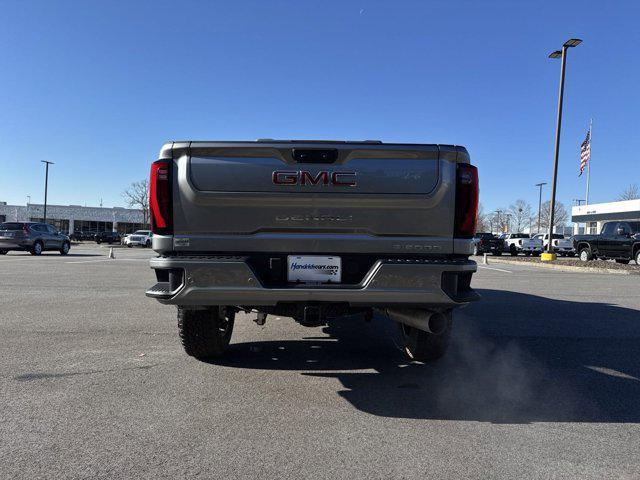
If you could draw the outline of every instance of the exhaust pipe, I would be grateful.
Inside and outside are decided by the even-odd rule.
[[[405,308],[401,309],[387,308],[387,315],[393,320],[435,335],[441,335],[447,330],[448,322],[448,317],[444,314],[439,312],[435,312],[423,309],[413,309]]]

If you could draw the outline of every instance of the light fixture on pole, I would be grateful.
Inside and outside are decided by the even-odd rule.
[[[46,222],[47,214],[47,204],[48,182],[48,175],[49,165],[55,163],[49,161],[41,160],[42,163],[45,163],[46,167],[45,180],[44,204],[44,208],[43,221]]]
[[[539,188],[539,201],[538,216],[537,229],[537,233],[540,233],[541,212],[541,206],[542,190],[542,186],[546,185],[548,183],[544,182],[542,182],[534,185]]]
[[[553,252],[553,248],[551,240],[553,235],[553,231],[555,203],[557,181],[558,161],[560,141],[564,87],[567,53],[568,49],[579,45],[582,41],[579,39],[569,39],[563,45],[562,50],[552,52],[548,58],[561,58],[561,68],[558,101],[557,120],[555,140],[554,161],[549,217],[549,236],[548,249],[547,253],[541,256],[541,260],[546,261],[555,260],[556,256]]]

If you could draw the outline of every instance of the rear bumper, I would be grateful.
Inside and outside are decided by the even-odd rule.
[[[157,276],[168,280],[159,282],[147,291],[146,295],[166,304],[183,305],[215,305],[274,306],[280,303],[343,302],[353,306],[402,305],[451,307],[479,299],[479,295],[470,287],[471,276],[477,269],[476,263],[469,260],[406,260],[389,258],[376,261],[358,285],[294,285],[282,288],[266,288],[243,256],[179,256],[153,258],[150,262],[150,267],[159,271]]]
[[[0,241],[0,250],[20,250],[27,249],[31,248],[31,243],[17,240],[12,240],[4,239]]]
[[[480,253],[486,252],[490,252],[503,251],[503,247],[498,245],[479,245],[477,246],[479,254]]]
[[[575,251],[573,247],[553,247],[554,252],[569,253],[573,252]]]

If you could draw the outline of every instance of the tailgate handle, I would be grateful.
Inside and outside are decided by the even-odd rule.
[[[323,164],[333,163],[338,159],[338,149],[300,149],[296,148],[292,150],[292,156],[295,162],[300,163],[325,163]]]

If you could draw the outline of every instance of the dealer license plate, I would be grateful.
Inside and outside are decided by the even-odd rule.
[[[334,256],[301,256],[289,255],[287,258],[288,281],[293,282],[318,283],[337,283],[341,282],[341,258]]]

